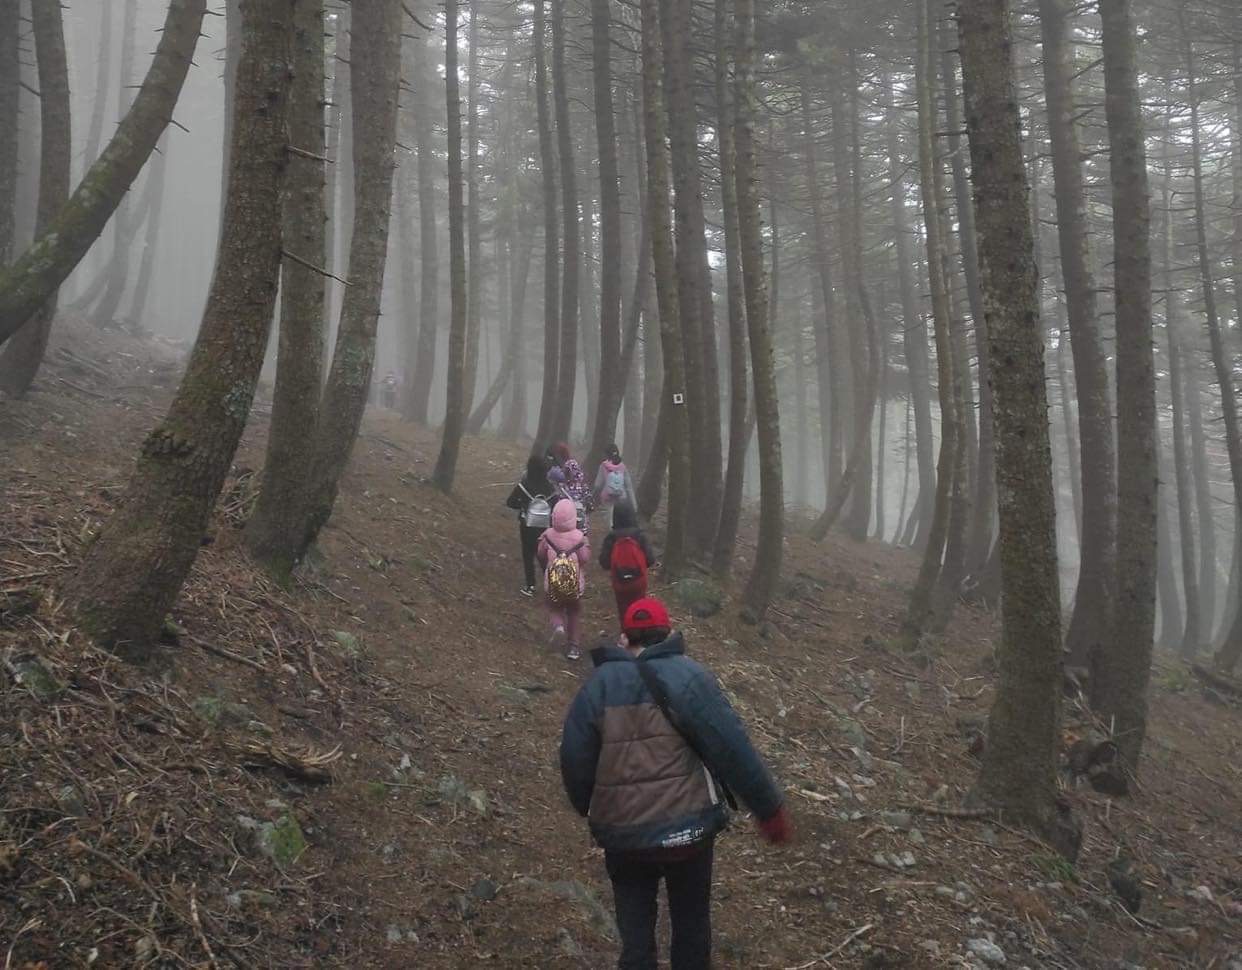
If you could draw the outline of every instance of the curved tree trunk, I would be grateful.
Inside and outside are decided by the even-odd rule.
[[[63,24],[59,0],[33,0],[31,9],[40,94],[41,142],[39,188],[36,234],[45,232],[54,217],[63,207],[69,195],[71,148],[70,95]],[[0,389],[12,397],[21,397],[28,391],[43,360],[57,304],[57,294],[54,290],[47,301],[0,351]]]
[[[314,542],[330,515],[363,415],[369,394],[388,245],[400,70],[401,0],[354,0],[351,33],[355,49],[369,56],[356,58],[350,67],[353,174],[352,230],[346,287],[331,365],[321,399],[306,520],[299,556]]]
[[[0,273],[0,344],[15,333],[66,279],[98,237],[146,161],[170,119],[193,55],[205,9],[205,0],[173,0],[150,68],[134,103],[108,145],[50,225],[12,266]]]
[[[1069,35],[1069,0],[1039,0],[1044,56],[1044,83],[1051,146],[1060,255],[1066,295],[1078,407],[1078,429],[1081,445],[1082,538],[1079,577],[1067,639],[1070,663],[1085,667],[1109,634],[1114,609],[1116,566],[1116,468],[1112,411],[1096,301],[1096,285],[1091,272],[1085,188],[1073,90],[1075,59]]]
[[[460,86],[458,74],[458,0],[445,0],[446,25],[445,82],[446,87],[447,149],[450,256],[450,312],[449,354],[446,381],[446,409],[440,449],[432,480],[444,492],[450,491],[454,480],[464,423],[466,405],[464,381],[467,351],[467,312],[466,249],[463,204],[463,185]]]
[[[325,164],[318,159],[325,154],[324,95],[325,52],[323,0],[298,0],[295,10],[293,50],[294,81],[289,105],[289,137],[292,145],[306,154],[291,154],[282,204],[283,250],[290,255],[283,259],[276,377],[263,477],[257,505],[246,526],[246,540],[253,556],[278,578],[286,579],[298,560],[308,484],[314,479],[315,436],[307,431],[318,424],[324,350],[325,277],[310,267],[325,264],[327,251]]]
[[[182,382],[166,416],[144,441],[135,470],[117,508],[66,587],[66,598],[79,626],[99,644],[136,661],[149,657],[165,620],[192,565],[241,436],[263,360],[275,302],[281,246],[281,191],[287,160],[286,104],[292,73],[290,46],[293,0],[253,0],[245,6],[245,34],[238,73],[231,168],[221,250],[198,337]],[[164,40],[177,35],[176,24],[171,24]]]
[[[987,744],[975,794],[986,803],[1049,836],[1055,832],[1062,679],[1059,588],[1055,527],[1055,507],[1044,366],[1044,343],[1037,298],[1038,272],[1035,262],[1014,72],[1008,0],[964,0],[959,9],[959,35],[979,235],[986,327],[993,359],[1002,582],[1004,588],[997,696],[989,715]]]
[[[778,399],[772,338],[769,330],[759,195],[759,173],[754,128],[759,103],[755,79],[755,29],[753,0],[735,0],[735,39],[736,185],[741,253],[760,457],[760,504],[759,535],[753,568],[745,591],[745,605],[753,619],[761,619],[778,588],[783,556],[784,528],[783,470]]]
[[[1118,469],[1125,469],[1118,479],[1117,530],[1117,594],[1115,622],[1091,666],[1090,699],[1095,713],[1110,725],[1122,758],[1132,771],[1137,765],[1146,732],[1147,699],[1154,631],[1156,563],[1156,507],[1157,495],[1155,385],[1151,316],[1150,203],[1137,63],[1137,40],[1130,0],[1100,0],[1113,207],[1115,286]]]

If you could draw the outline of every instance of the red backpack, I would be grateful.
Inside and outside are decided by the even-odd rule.
[[[647,579],[648,562],[639,542],[633,536],[623,536],[616,539],[611,554],[611,574],[614,584],[622,587],[645,586]]]

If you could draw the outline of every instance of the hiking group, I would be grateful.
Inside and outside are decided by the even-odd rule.
[[[708,970],[711,965],[711,889],[715,841],[740,801],[754,814],[761,837],[774,844],[786,843],[793,835],[782,792],[711,671],[687,656],[684,634],[674,630],[665,604],[648,595],[648,572],[657,562],[651,546],[639,525],[632,481],[616,446],[610,446],[592,488],[564,443],[532,455],[507,504],[518,513],[525,583],[521,594],[534,597],[536,562],[544,569],[543,589],[555,647],[567,646],[568,659],[580,659],[581,610],[591,552],[588,538],[590,512],[601,505],[612,509],[611,530],[603,542],[598,564],[609,573],[622,633],[615,643],[605,636],[592,654],[594,674],[581,686],[565,718],[560,749],[562,780],[571,805],[588,823],[592,839],[603,849],[621,944],[619,970],[658,970],[657,934],[659,883],[665,881],[671,929],[670,970]]]

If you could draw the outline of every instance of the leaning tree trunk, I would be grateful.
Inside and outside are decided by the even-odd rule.
[[[448,367],[446,378],[446,409],[440,450],[433,475],[436,486],[447,493],[452,488],[466,413],[464,380],[467,350],[467,293],[463,187],[460,88],[458,73],[458,0],[445,0],[446,27],[445,80],[446,88],[449,231],[450,239],[450,322]]]
[[[1066,644],[1071,664],[1086,667],[1110,634],[1115,599],[1116,555],[1115,459],[1113,420],[1094,279],[1091,271],[1085,187],[1073,89],[1076,63],[1069,35],[1069,0],[1039,0],[1044,56],[1044,87],[1047,104],[1061,265],[1065,288],[1078,406],[1078,429],[1081,446],[1082,535],[1079,577]]]
[[[69,195],[71,148],[70,97],[67,62],[60,0],[33,0],[31,9],[40,94],[41,146],[36,235],[46,232],[51,221],[64,205]],[[0,351],[0,389],[12,397],[23,397],[32,384],[44,356],[57,304],[57,294],[54,290],[47,301]]]
[[[1118,469],[1118,534],[1116,614],[1111,633],[1092,662],[1089,697],[1096,714],[1111,727],[1123,761],[1132,771],[1137,765],[1147,725],[1147,696],[1154,632],[1156,553],[1156,502],[1157,498],[1155,384],[1151,316],[1150,205],[1141,102],[1137,76],[1137,40],[1130,0],[1100,0],[1113,207],[1115,288]]]
[[[716,577],[727,578],[731,572],[743,497],[745,465],[749,442],[747,416],[749,404],[745,307],[745,292],[742,275],[736,188],[734,131],[734,104],[729,85],[729,62],[731,51],[728,17],[728,0],[715,0],[715,89],[717,109],[717,135],[724,231],[727,287],[726,292],[729,333],[730,395],[728,462],[721,507],[721,514],[713,552],[712,567]]]
[[[198,337],[182,382],[166,416],[144,441],[135,470],[117,508],[66,587],[66,598],[81,628],[99,644],[137,661],[150,657],[164,621],[192,565],[242,434],[263,360],[275,302],[281,247],[281,193],[287,161],[286,107],[292,72],[290,44],[293,0],[253,0],[244,7],[246,29],[238,72],[229,190],[221,249]],[[172,23],[165,40],[179,32]]]
[[[1002,629],[997,694],[989,715],[987,744],[975,794],[985,803],[1049,836],[1055,831],[1062,675],[1059,586],[1055,528],[1055,506],[1045,380],[1043,331],[1039,322],[1038,285],[1015,83],[1008,0],[964,0],[959,8],[959,36],[982,272],[981,285],[993,369],[1002,582]]]
[[[779,585],[784,543],[783,473],[779,411],[772,340],[769,330],[759,193],[759,175],[754,129],[759,104],[755,78],[756,45],[753,0],[735,0],[735,42],[736,182],[741,252],[760,456],[760,500],[759,537],[752,571],[745,593],[745,606],[753,619],[762,618]]]
[[[648,214],[664,367],[664,384],[657,432],[642,484],[654,483],[657,497],[660,468],[667,462],[668,476],[668,513],[663,568],[671,577],[679,576],[686,566],[686,513],[690,499],[690,430],[684,396],[686,392],[673,235],[669,207],[670,174],[666,143],[667,122],[661,87],[661,60],[658,0],[641,0],[642,84],[647,173],[646,200]]]
[[[428,95],[434,85],[428,38],[415,43],[416,92],[417,103],[414,118],[415,147],[417,155],[418,200],[420,225],[419,251],[420,255],[420,278],[419,329],[417,357],[411,380],[407,380],[406,399],[403,409],[405,417],[421,425],[428,424],[430,399],[436,364],[437,339],[439,328],[439,239],[436,216],[435,158],[432,137],[432,98]]]
[[[0,0],[0,130],[10,134],[0,140],[0,268],[8,264],[14,246],[18,172],[19,95],[21,76],[21,68],[19,52],[19,20],[20,0]],[[110,11],[105,7],[105,14],[110,16]]]
[[[918,0],[918,47],[916,79],[919,120],[919,171],[927,255],[927,266],[931,287],[937,366],[937,377],[941,419],[941,444],[937,470],[937,483],[931,523],[927,530],[927,542],[904,624],[904,639],[913,644],[920,640],[932,620],[933,593],[937,584],[949,528],[951,490],[959,458],[958,422],[955,415],[954,374],[949,332],[950,303],[942,256],[944,241],[941,212],[937,203],[935,168],[938,164],[934,136],[936,115],[929,0]]]
[[[317,425],[322,373],[326,279],[318,268],[326,262],[325,130],[323,97],[325,64],[324,0],[297,0],[294,24],[294,79],[289,108],[289,139],[296,152],[291,154],[282,207],[284,238],[276,378],[263,478],[257,504],[246,528],[246,540],[253,556],[278,578],[286,579],[296,563],[309,482],[314,478],[315,437],[307,430]]]
[[[549,429],[554,439],[569,440],[576,394],[579,327],[579,272],[581,256],[580,219],[573,142],[570,120],[568,80],[565,59],[565,23],[564,0],[551,0],[553,98],[555,107],[558,153],[561,175],[562,204],[563,264],[560,309],[560,350],[555,417]]]
[[[348,273],[349,284],[343,300],[331,366],[323,392],[315,436],[313,472],[298,558],[305,552],[329,518],[363,415],[369,394],[388,245],[400,69],[401,0],[353,0],[352,39],[358,51],[366,51],[368,56],[355,58],[350,67],[351,112],[353,120],[353,211]]]
[[[200,31],[206,0],[173,0],[150,69],[133,104],[107,146],[50,225],[12,266],[0,273],[0,344],[8,340],[60,286],[94,243],[150,155],[170,119],[186,75]]]

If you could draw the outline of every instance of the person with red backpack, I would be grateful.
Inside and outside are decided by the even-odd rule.
[[[656,563],[654,552],[638,521],[637,513],[631,504],[622,502],[614,507],[613,526],[602,546],[599,561],[601,567],[609,572],[619,616],[623,620],[627,609],[634,602],[646,596],[648,589],[648,572]]]

